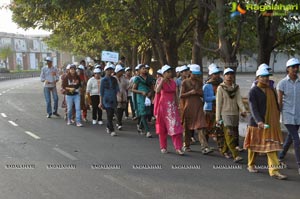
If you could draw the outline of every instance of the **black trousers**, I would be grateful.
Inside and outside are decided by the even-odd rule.
[[[115,113],[114,108],[106,108],[107,118],[107,127],[111,133],[112,132],[114,131],[113,121],[114,113],[114,111]]]
[[[100,99],[99,95],[93,95],[92,97],[91,95],[92,109],[92,119],[95,120],[102,121],[102,108],[101,110],[98,106],[100,101]]]
[[[122,108],[117,108],[116,111],[117,120],[117,124],[120,126],[122,126],[122,122],[123,114],[126,109]]]

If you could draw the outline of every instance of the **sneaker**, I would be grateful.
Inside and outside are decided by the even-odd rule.
[[[98,122],[99,125],[103,125],[103,121],[101,120],[99,121]]]
[[[72,119],[71,118],[71,123],[74,124],[76,122]]]
[[[152,134],[149,132],[147,132],[146,135],[147,138],[152,138]]]
[[[119,124],[117,128],[119,129],[117,130],[122,130],[122,126],[120,125]]]
[[[96,120],[92,120],[92,124],[94,125],[98,123],[97,122]]]
[[[183,147],[183,151],[186,152],[191,152],[192,151],[190,147]]]
[[[178,149],[177,148],[176,153],[179,155],[184,155],[184,152],[182,150]]]
[[[107,128],[106,127],[106,131],[109,135],[110,134],[110,130]]]
[[[132,120],[137,120],[137,117],[133,117]]]
[[[47,114],[46,118],[47,116],[47,118],[51,118],[51,115],[53,114]]]
[[[83,125],[79,122],[77,122],[76,126],[78,127],[82,127]]]
[[[161,153],[164,154],[168,153],[167,149],[163,149],[165,148],[161,149]]]
[[[67,122],[67,125],[71,125],[72,123],[69,119]]]
[[[110,135],[113,136],[117,136],[117,132],[116,134],[113,130],[113,133],[112,131]]]
[[[256,167],[252,166],[248,166],[247,169],[250,173],[258,173],[258,170],[254,168]]]
[[[89,121],[85,118],[83,118],[82,121],[87,122]]]
[[[207,148],[202,149],[202,154],[204,154],[205,155],[213,152],[214,151],[209,148],[210,147],[205,147]]]
[[[271,177],[279,180],[283,180],[287,179],[287,176],[279,173],[276,174],[271,176]]]
[[[126,116],[123,118],[126,120],[129,118]]]
[[[55,117],[61,117],[59,116],[61,115],[56,112],[54,112],[53,115],[57,116]]]
[[[196,142],[195,138],[193,137],[191,137],[191,144],[195,144]]]
[[[233,158],[235,159],[233,160],[235,163],[239,162],[243,160],[243,158],[239,156],[235,157],[237,158]]]

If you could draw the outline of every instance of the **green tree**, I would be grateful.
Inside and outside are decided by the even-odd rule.
[[[8,70],[8,59],[13,53],[13,51],[10,46],[4,46],[0,48],[0,60],[1,58],[4,62],[6,70],[7,68]]]

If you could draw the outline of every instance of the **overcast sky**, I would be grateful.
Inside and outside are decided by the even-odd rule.
[[[18,28],[17,24],[13,23],[12,20],[12,12],[8,9],[0,9],[0,19],[1,17],[0,24],[0,32],[16,33],[21,34],[31,35],[42,34],[49,34],[49,32],[41,30],[37,30],[31,29],[25,31],[24,29],[20,28]],[[0,7],[4,5],[8,5],[10,2],[10,0],[0,0]]]

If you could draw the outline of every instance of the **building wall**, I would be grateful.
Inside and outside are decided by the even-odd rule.
[[[71,62],[71,55],[68,53],[62,53],[49,49],[47,45],[43,40],[46,36],[28,36],[18,34],[6,33],[0,32],[0,48],[5,46],[9,46],[13,50],[13,54],[8,58],[8,70],[36,70],[40,68],[45,65],[44,58],[50,55],[53,59],[53,66],[61,66],[67,62]],[[0,68],[5,66],[0,64]],[[0,63],[4,62],[2,59]]]

